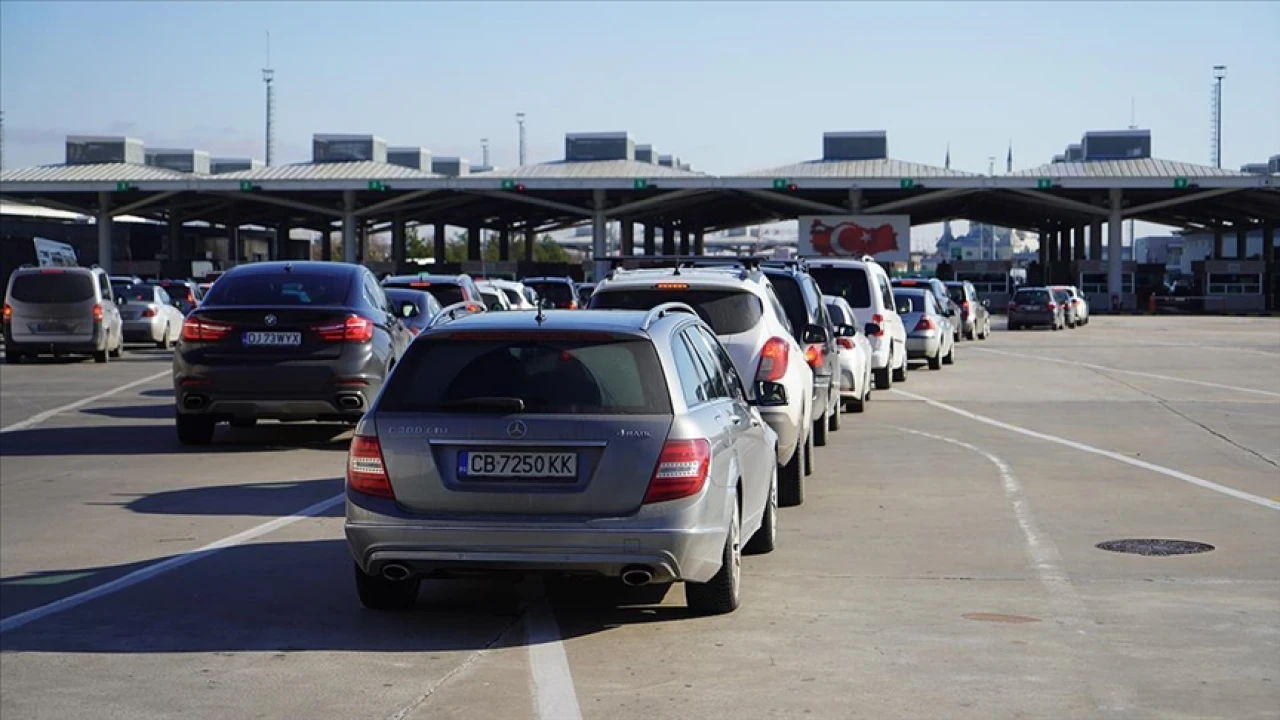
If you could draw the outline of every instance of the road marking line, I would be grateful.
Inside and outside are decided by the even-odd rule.
[[[1039,432],[979,415],[933,399],[896,389],[890,391],[907,398],[923,402],[931,406],[980,422],[1012,432],[1039,439],[1110,459],[1154,472],[1273,510],[1280,510],[1280,503],[1269,499],[1226,486],[1186,473],[1064,438]]]
[[[1087,635],[1087,627],[1095,624],[1065,571],[1060,553],[1053,541],[1038,528],[1022,488],[1011,467],[1001,458],[977,446],[960,440],[903,427],[894,427],[900,431],[944,442],[967,449],[983,457],[995,465],[1001,477],[1005,495],[1012,506],[1016,521],[1023,534],[1027,554],[1045,591],[1052,613],[1069,629],[1080,635]],[[1097,682],[1109,701],[1101,709],[1114,711],[1123,710],[1126,704],[1127,690],[1109,680],[1110,673],[1102,673]]]
[[[4,618],[0,620],[0,634],[13,630],[48,616],[73,608],[90,601],[125,589],[228,548],[240,545],[306,518],[317,516],[343,501],[345,494],[339,494],[309,506],[291,515],[278,518],[196,549],[139,569],[114,580],[53,602]]]
[[[536,714],[539,720],[583,720],[574,685],[573,678],[558,626],[545,599],[532,606],[526,616],[526,641],[530,666],[530,679],[536,704]]]
[[[102,393],[45,411],[24,420],[0,429],[0,434],[23,430],[39,424],[59,414],[80,408],[132,388],[154,381],[163,377],[171,375],[172,370],[166,370],[117,387]]]
[[[1177,382],[1244,393],[1255,394],[1269,397],[1280,398],[1280,393],[1269,391],[1175,377],[1144,372],[1120,369],[1111,367],[1076,361],[1018,353],[987,348],[972,348],[970,350],[1009,356],[1078,366],[1092,369],[1137,376],[1173,382]]]

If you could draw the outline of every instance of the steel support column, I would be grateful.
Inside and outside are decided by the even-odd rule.
[[[1090,233],[1088,259],[1097,261],[1102,259],[1103,239],[1103,222],[1099,219],[1095,219],[1090,226]]]
[[[701,256],[705,254],[704,230],[701,228],[695,228],[693,238],[693,251],[695,255]]]
[[[682,222],[678,229],[679,237],[679,247],[678,254],[682,256],[686,256],[690,254],[690,232]]]
[[[1071,235],[1071,231],[1066,225],[1059,225],[1057,229],[1058,253],[1058,264],[1059,270],[1055,273],[1054,282],[1059,282],[1064,273],[1062,269],[1068,267],[1072,258]]]
[[[111,274],[113,270],[112,222],[111,208],[111,194],[102,190],[98,195],[98,212],[96,221],[98,226],[98,265]]]
[[[1082,261],[1086,259],[1086,227],[1082,225],[1073,228],[1073,257],[1075,261]],[[1069,284],[1075,284],[1074,282]]]
[[[1213,249],[1211,259],[1218,260],[1224,259],[1224,232],[1220,229],[1215,229],[1213,235]]]
[[[1123,227],[1123,217],[1122,213],[1123,191],[1118,188],[1110,188],[1109,193],[1108,246],[1107,275],[1107,284],[1109,300],[1113,306],[1118,302],[1122,302],[1123,278],[1123,256],[1122,249]]]
[[[170,210],[168,220],[168,250],[169,260],[181,266],[187,255],[183,252],[184,248],[183,223],[181,217],[176,210]]]
[[[609,261],[602,259],[607,256],[607,233],[606,192],[602,189],[594,189],[593,194],[592,237],[593,278],[597,283],[609,273]]]
[[[668,256],[676,254],[675,223],[668,222],[663,227],[662,250],[662,254]]]
[[[244,253],[241,246],[239,213],[234,205],[228,209],[228,221],[226,225],[227,239],[227,254],[230,265],[233,266],[240,263]]]
[[[343,194],[342,239],[342,252],[344,262],[353,264],[358,262],[357,232],[355,212],[356,199],[354,190],[345,190]]]
[[[1263,224],[1262,237],[1262,256],[1264,263],[1264,276],[1263,280],[1264,296],[1264,307],[1268,310],[1274,310],[1278,309],[1276,301],[1277,297],[1276,277],[1277,273],[1275,245],[1275,224],[1269,221]]]
[[[482,258],[482,228],[477,224],[472,223],[466,231],[467,235],[467,259],[470,261],[480,261]]]
[[[499,230],[499,260],[504,262],[510,260],[510,226],[504,223]]]
[[[628,219],[621,220],[621,255],[630,257],[635,255],[634,232],[635,226],[633,222]]]
[[[447,226],[443,223],[435,223],[433,227],[433,257],[436,264],[440,264],[446,262],[447,248]]]
[[[655,255],[657,251],[656,244],[656,226],[651,222],[643,225],[643,248],[646,256],[650,256]]]
[[[858,188],[849,188],[848,201],[849,211],[854,214],[858,213],[863,209],[864,200],[863,191]]]
[[[406,221],[403,217],[397,216],[393,218],[392,226],[390,255],[395,272],[400,272],[401,267],[406,264],[407,254],[407,234]]]
[[[269,245],[268,256],[268,260],[276,260],[287,259],[283,256],[290,252],[289,243],[291,228],[287,223],[281,222],[276,228]]]
[[[1247,250],[1248,230],[1244,228],[1240,228],[1236,231],[1235,254],[1235,258],[1239,260],[1244,260],[1247,256]]]
[[[537,241],[536,228],[532,222],[527,222],[524,232],[524,247],[523,249],[524,261],[529,262],[533,262],[535,256],[534,254]]]

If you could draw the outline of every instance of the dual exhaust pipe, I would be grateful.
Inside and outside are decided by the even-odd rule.
[[[338,396],[337,400],[339,407],[345,410],[355,410],[363,408],[363,398],[357,394],[346,394]]]
[[[409,579],[413,573],[406,565],[399,563],[389,563],[383,566],[381,573],[382,577],[390,581],[397,582]]]
[[[200,395],[185,395],[182,400],[184,408],[190,410],[199,410],[205,407],[207,403],[207,397]]]
[[[650,584],[653,580],[653,572],[650,567],[639,565],[633,565],[625,567],[620,577],[627,587],[640,587]],[[404,581],[412,577],[413,572],[408,566],[398,562],[392,562],[383,566],[380,573],[384,579],[394,582]]]

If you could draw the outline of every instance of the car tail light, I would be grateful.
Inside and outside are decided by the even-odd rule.
[[[346,477],[348,487],[354,492],[379,497],[395,499],[394,492],[385,469],[379,441],[376,437],[362,436],[353,436],[349,450]]]
[[[93,306],[92,313],[94,323],[101,323],[104,318],[104,310],[101,303],[98,303]]]
[[[937,327],[932,318],[926,315],[921,317],[914,329],[913,332],[918,332],[937,329]]]
[[[415,336],[419,335],[421,329],[416,327],[411,326],[407,328],[412,335]]]
[[[664,282],[655,284],[655,289],[676,290],[684,290],[689,288],[688,283],[674,282]]]
[[[877,313],[872,316],[871,323],[876,325],[881,329],[877,332],[872,334],[873,337],[880,337],[884,335],[884,315]]]
[[[691,496],[700,492],[705,483],[708,474],[711,453],[710,444],[706,439],[668,440],[663,447],[643,501],[644,504],[672,500]]]
[[[970,302],[966,300],[962,302],[961,306],[963,313],[967,314],[970,309]]]
[[[1049,302],[1047,308],[1052,311],[1057,309],[1057,303],[1055,302]]]
[[[805,354],[806,361],[810,367],[817,368],[823,364],[825,357],[825,352],[823,346],[816,344],[811,344],[806,347]]]
[[[578,302],[575,300],[570,300],[567,305],[567,309],[574,310],[578,309]]]
[[[231,332],[232,326],[226,324],[210,322],[197,317],[190,317],[183,322],[182,337],[183,341],[208,342],[214,342],[223,340]]]
[[[13,313],[12,307],[8,304],[4,304],[3,309],[3,322],[7,323],[11,322]]]
[[[1007,310],[1012,311],[1017,309],[1017,303],[1012,301],[1010,301],[1007,306]]]
[[[768,340],[762,349],[756,379],[772,382],[777,382],[784,377],[788,369],[790,348],[786,340],[778,337],[773,337]]]
[[[342,342],[363,343],[370,342],[373,337],[373,323],[367,319],[358,315],[350,315],[343,322],[323,325],[313,326],[312,330],[325,342]]]
[[[851,350],[855,349],[854,343],[852,339],[847,337],[841,337],[837,339],[837,342],[841,348]]]
[[[157,312],[154,308],[148,307],[142,312],[141,317],[145,318],[149,318],[157,316]]]

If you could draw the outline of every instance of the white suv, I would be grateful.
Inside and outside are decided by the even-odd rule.
[[[872,349],[872,370],[877,389],[888,389],[894,381],[903,382],[907,380],[908,362],[906,347],[906,331],[898,311],[889,277],[882,267],[868,256],[860,260],[836,259],[813,259],[808,261],[809,274],[818,282],[823,294],[843,297],[853,309],[858,321],[864,327]]]
[[[793,506],[803,503],[804,477],[811,473],[813,373],[768,279],[760,270],[741,267],[683,267],[615,271],[597,285],[587,307],[591,310],[648,309],[665,302],[681,302],[690,305],[714,331],[743,379],[766,380],[782,385],[786,391],[785,405],[759,408],[763,419],[778,434],[777,461],[779,471],[778,492],[780,505]]]

